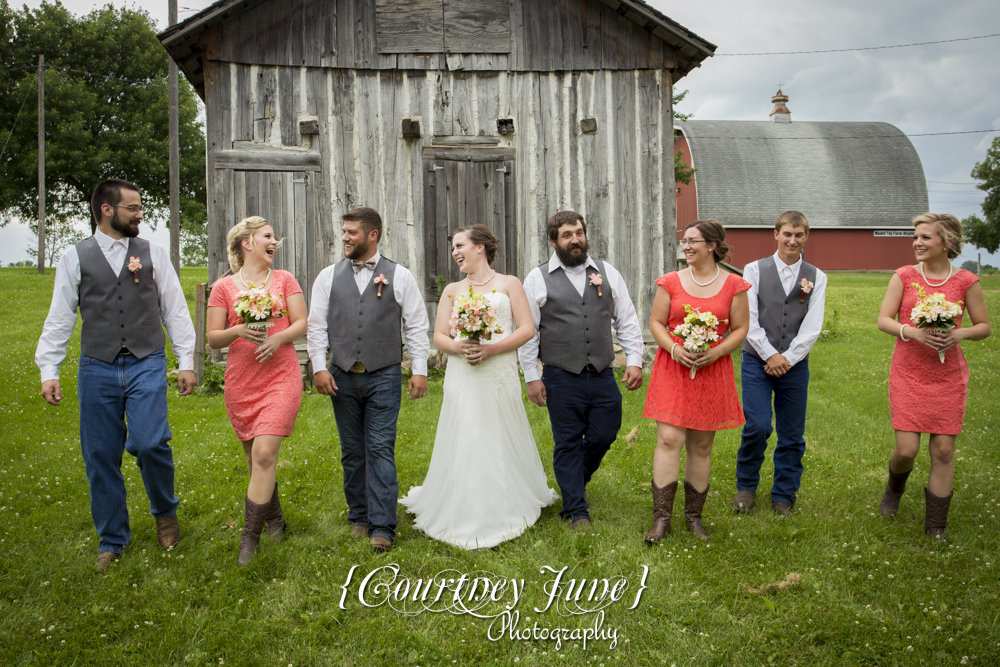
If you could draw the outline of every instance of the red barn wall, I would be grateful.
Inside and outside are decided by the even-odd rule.
[[[915,262],[911,236],[876,237],[873,229],[845,229],[813,228],[810,233],[804,255],[807,261],[824,270],[866,271],[879,270],[892,270]],[[726,232],[726,241],[730,248],[730,264],[741,269],[750,262],[774,253],[777,247],[772,228],[728,228]]]
[[[676,211],[677,229],[682,230],[691,222],[698,220],[698,211],[695,181],[698,174],[695,175],[690,184],[676,183],[675,197],[676,201]],[[681,160],[686,166],[691,167],[691,154],[685,137],[681,134],[675,141],[674,151],[683,150]]]

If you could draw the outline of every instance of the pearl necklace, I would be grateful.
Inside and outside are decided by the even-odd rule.
[[[242,272],[242,266],[238,273],[240,279],[246,287],[251,287],[244,278]],[[269,279],[271,275],[271,270],[269,267],[268,270],[267,275],[261,286],[266,286]]]
[[[693,272],[693,268],[689,267],[690,276],[692,280],[696,285],[704,287],[712,284],[718,277],[720,273],[720,268],[717,264],[715,276],[712,279],[705,283],[700,283],[695,277]]]
[[[919,266],[919,270],[923,279],[928,286],[933,287],[938,287],[942,286],[948,282],[952,276],[954,267],[949,262],[949,273],[947,278],[942,282],[937,284],[931,283],[926,276],[924,272],[924,263],[920,261]]]
[[[487,284],[492,281],[496,274],[495,269],[490,278],[485,281],[481,283],[476,283],[472,281],[471,277],[468,278],[471,285],[475,287],[485,286]]]

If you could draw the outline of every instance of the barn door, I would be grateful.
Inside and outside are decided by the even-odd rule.
[[[500,240],[500,248],[493,266],[498,273],[518,274],[514,183],[514,157],[507,151],[503,154],[496,153],[480,155],[470,158],[460,153],[455,156],[461,159],[447,159],[447,155],[431,157],[425,153],[424,166],[425,259],[425,287],[433,289],[442,275],[446,284],[463,278],[452,258],[449,237],[455,229],[480,223],[486,225]]]

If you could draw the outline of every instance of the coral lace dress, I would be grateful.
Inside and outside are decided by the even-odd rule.
[[[695,378],[690,378],[690,369],[671,358],[669,351],[661,347],[657,350],[647,394],[643,416],[674,425],[697,430],[712,431],[734,428],[746,423],[736,390],[732,355],[727,355],[708,366],[698,369]],[[695,297],[687,293],[682,286],[678,273],[670,272],[655,282],[669,293],[671,299],[667,325],[671,331],[684,321],[686,304],[705,312],[711,312],[721,321],[716,330],[721,336],[729,330],[730,307],[734,296],[749,289],[750,284],[735,274],[727,274],[724,285],[716,295],[708,298]],[[670,334],[673,341],[682,344],[683,340]]]
[[[941,363],[938,352],[916,341],[903,341],[897,338],[893,352],[889,381],[889,398],[892,429],[900,431],[949,435],[957,435],[961,433],[966,405],[969,369],[959,344],[945,351],[945,363]],[[910,315],[920,298],[913,282],[923,287],[926,294],[943,293],[948,301],[965,303],[968,288],[980,279],[969,271],[959,270],[944,284],[938,287],[929,286],[915,266],[905,266],[894,271],[902,280],[904,289],[898,314],[898,323],[913,326]],[[960,328],[965,309],[957,324]]]
[[[300,405],[303,391],[300,366],[294,344],[290,342],[282,344],[268,361],[260,364],[255,357],[257,346],[242,338],[238,338],[229,345],[226,363],[224,393],[227,412],[238,438],[246,441],[260,435],[290,436]],[[227,328],[236,325],[240,319],[233,308],[237,295],[241,290],[230,276],[216,281],[209,299],[208,306],[225,308],[227,312]],[[282,310],[287,311],[287,296],[303,292],[293,275],[285,271],[275,270],[268,292],[281,295]],[[269,336],[287,329],[290,324],[288,315],[276,321],[268,330]]]

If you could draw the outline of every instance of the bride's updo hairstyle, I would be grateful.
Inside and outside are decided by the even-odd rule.
[[[722,262],[727,260],[729,256],[729,247],[725,242],[725,231],[723,226],[719,221],[712,219],[706,219],[693,222],[687,225],[686,230],[696,226],[706,243],[715,243],[715,247],[713,251],[713,256],[716,263]]]
[[[242,267],[244,263],[242,241],[248,239],[253,247],[253,237],[254,231],[270,223],[262,217],[252,216],[244,219],[233,227],[227,234],[227,250],[229,262],[232,273],[237,273]],[[278,247],[281,247],[281,240],[278,240]]]
[[[954,215],[928,212],[915,217],[912,222],[915,229],[919,224],[933,224],[947,248],[947,255],[949,259],[954,259],[961,254],[964,243],[964,236],[962,224]]]
[[[488,263],[492,264],[498,251],[500,242],[498,238],[492,233],[488,227],[482,224],[478,224],[457,229],[452,235],[449,240],[453,239],[458,233],[466,233],[470,241],[473,245],[483,245]]]

